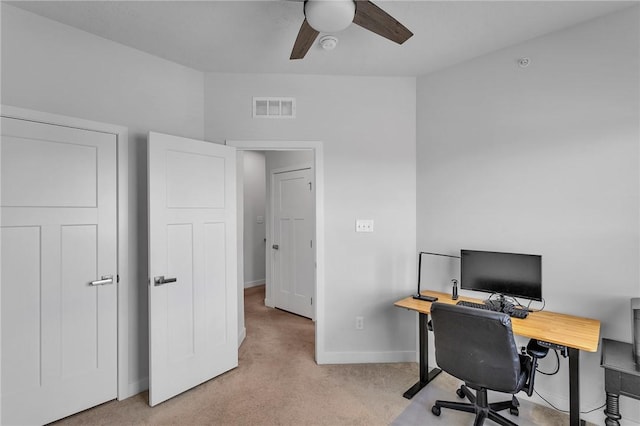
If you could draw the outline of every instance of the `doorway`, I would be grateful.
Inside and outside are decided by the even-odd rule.
[[[313,270],[315,285],[311,296],[313,303],[312,316],[315,320],[315,361],[321,364],[324,356],[324,219],[323,186],[323,162],[322,143],[315,141],[227,141],[226,144],[237,148],[239,166],[242,162],[243,154],[246,151],[276,152],[274,151],[284,152],[307,151],[311,154],[311,163],[313,171],[314,193],[314,202],[315,230],[313,234]],[[242,260],[238,265],[239,315],[239,344],[243,340],[246,332],[244,328],[244,303],[243,299],[244,287],[244,266]],[[238,259],[243,258],[243,244],[244,228],[242,224],[244,219],[244,206],[238,206]],[[241,174],[238,174],[238,201],[242,196],[244,187]],[[268,235],[265,250],[274,250]],[[272,289],[267,286],[266,303],[271,302],[269,293]],[[271,267],[270,262],[266,262],[266,269]],[[265,227],[269,221],[265,214]],[[272,272],[266,271],[266,277]]]
[[[244,287],[248,288],[262,284],[266,285],[264,302],[266,306],[278,308],[314,320],[313,302],[315,283],[315,247],[314,242],[315,232],[314,217],[315,185],[313,181],[313,153],[309,150],[292,151],[244,151],[243,156],[244,241]]]

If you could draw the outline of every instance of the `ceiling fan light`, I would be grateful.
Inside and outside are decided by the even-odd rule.
[[[347,28],[352,22],[354,18],[356,6],[354,0],[306,0],[304,7],[305,16],[310,26],[318,32],[327,33],[339,32]]]

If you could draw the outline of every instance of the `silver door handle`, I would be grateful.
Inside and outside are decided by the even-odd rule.
[[[113,282],[113,276],[111,275],[107,276],[102,276],[100,280],[91,281],[89,284],[89,285],[94,286],[110,284],[114,283]]]
[[[279,245],[275,244],[271,246],[273,247],[272,248],[276,250],[280,249],[279,248]]]
[[[158,286],[170,283],[178,281],[177,280],[177,278],[165,278],[165,276],[156,276],[158,277],[154,277],[154,285],[157,286]]]

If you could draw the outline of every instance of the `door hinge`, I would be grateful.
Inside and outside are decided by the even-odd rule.
[[[309,186],[309,190],[312,191],[312,182],[309,182],[308,184]]]
[[[311,304],[312,306],[313,304],[313,297],[310,298]]]
[[[310,240],[310,247],[313,248],[313,240]]]
[[[119,283],[120,282],[120,278],[118,274],[116,277],[116,282]]]

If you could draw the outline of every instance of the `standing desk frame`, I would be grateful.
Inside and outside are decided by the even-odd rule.
[[[526,319],[511,318],[513,332],[518,335],[567,347],[569,358],[570,425],[577,426],[584,423],[580,419],[579,378],[579,351],[596,352],[598,348],[600,329],[600,321],[592,319],[545,311],[530,313]],[[438,367],[429,371],[428,360],[428,333],[427,326],[432,302],[417,300],[410,296],[394,303],[393,305],[415,311],[419,313],[419,358],[420,374],[419,381],[403,394],[405,398],[410,399],[431,381],[442,371]],[[456,304],[459,299],[478,303],[481,300],[462,296],[457,300],[452,300],[450,294],[432,291],[422,291],[420,294],[437,297],[439,303]]]

